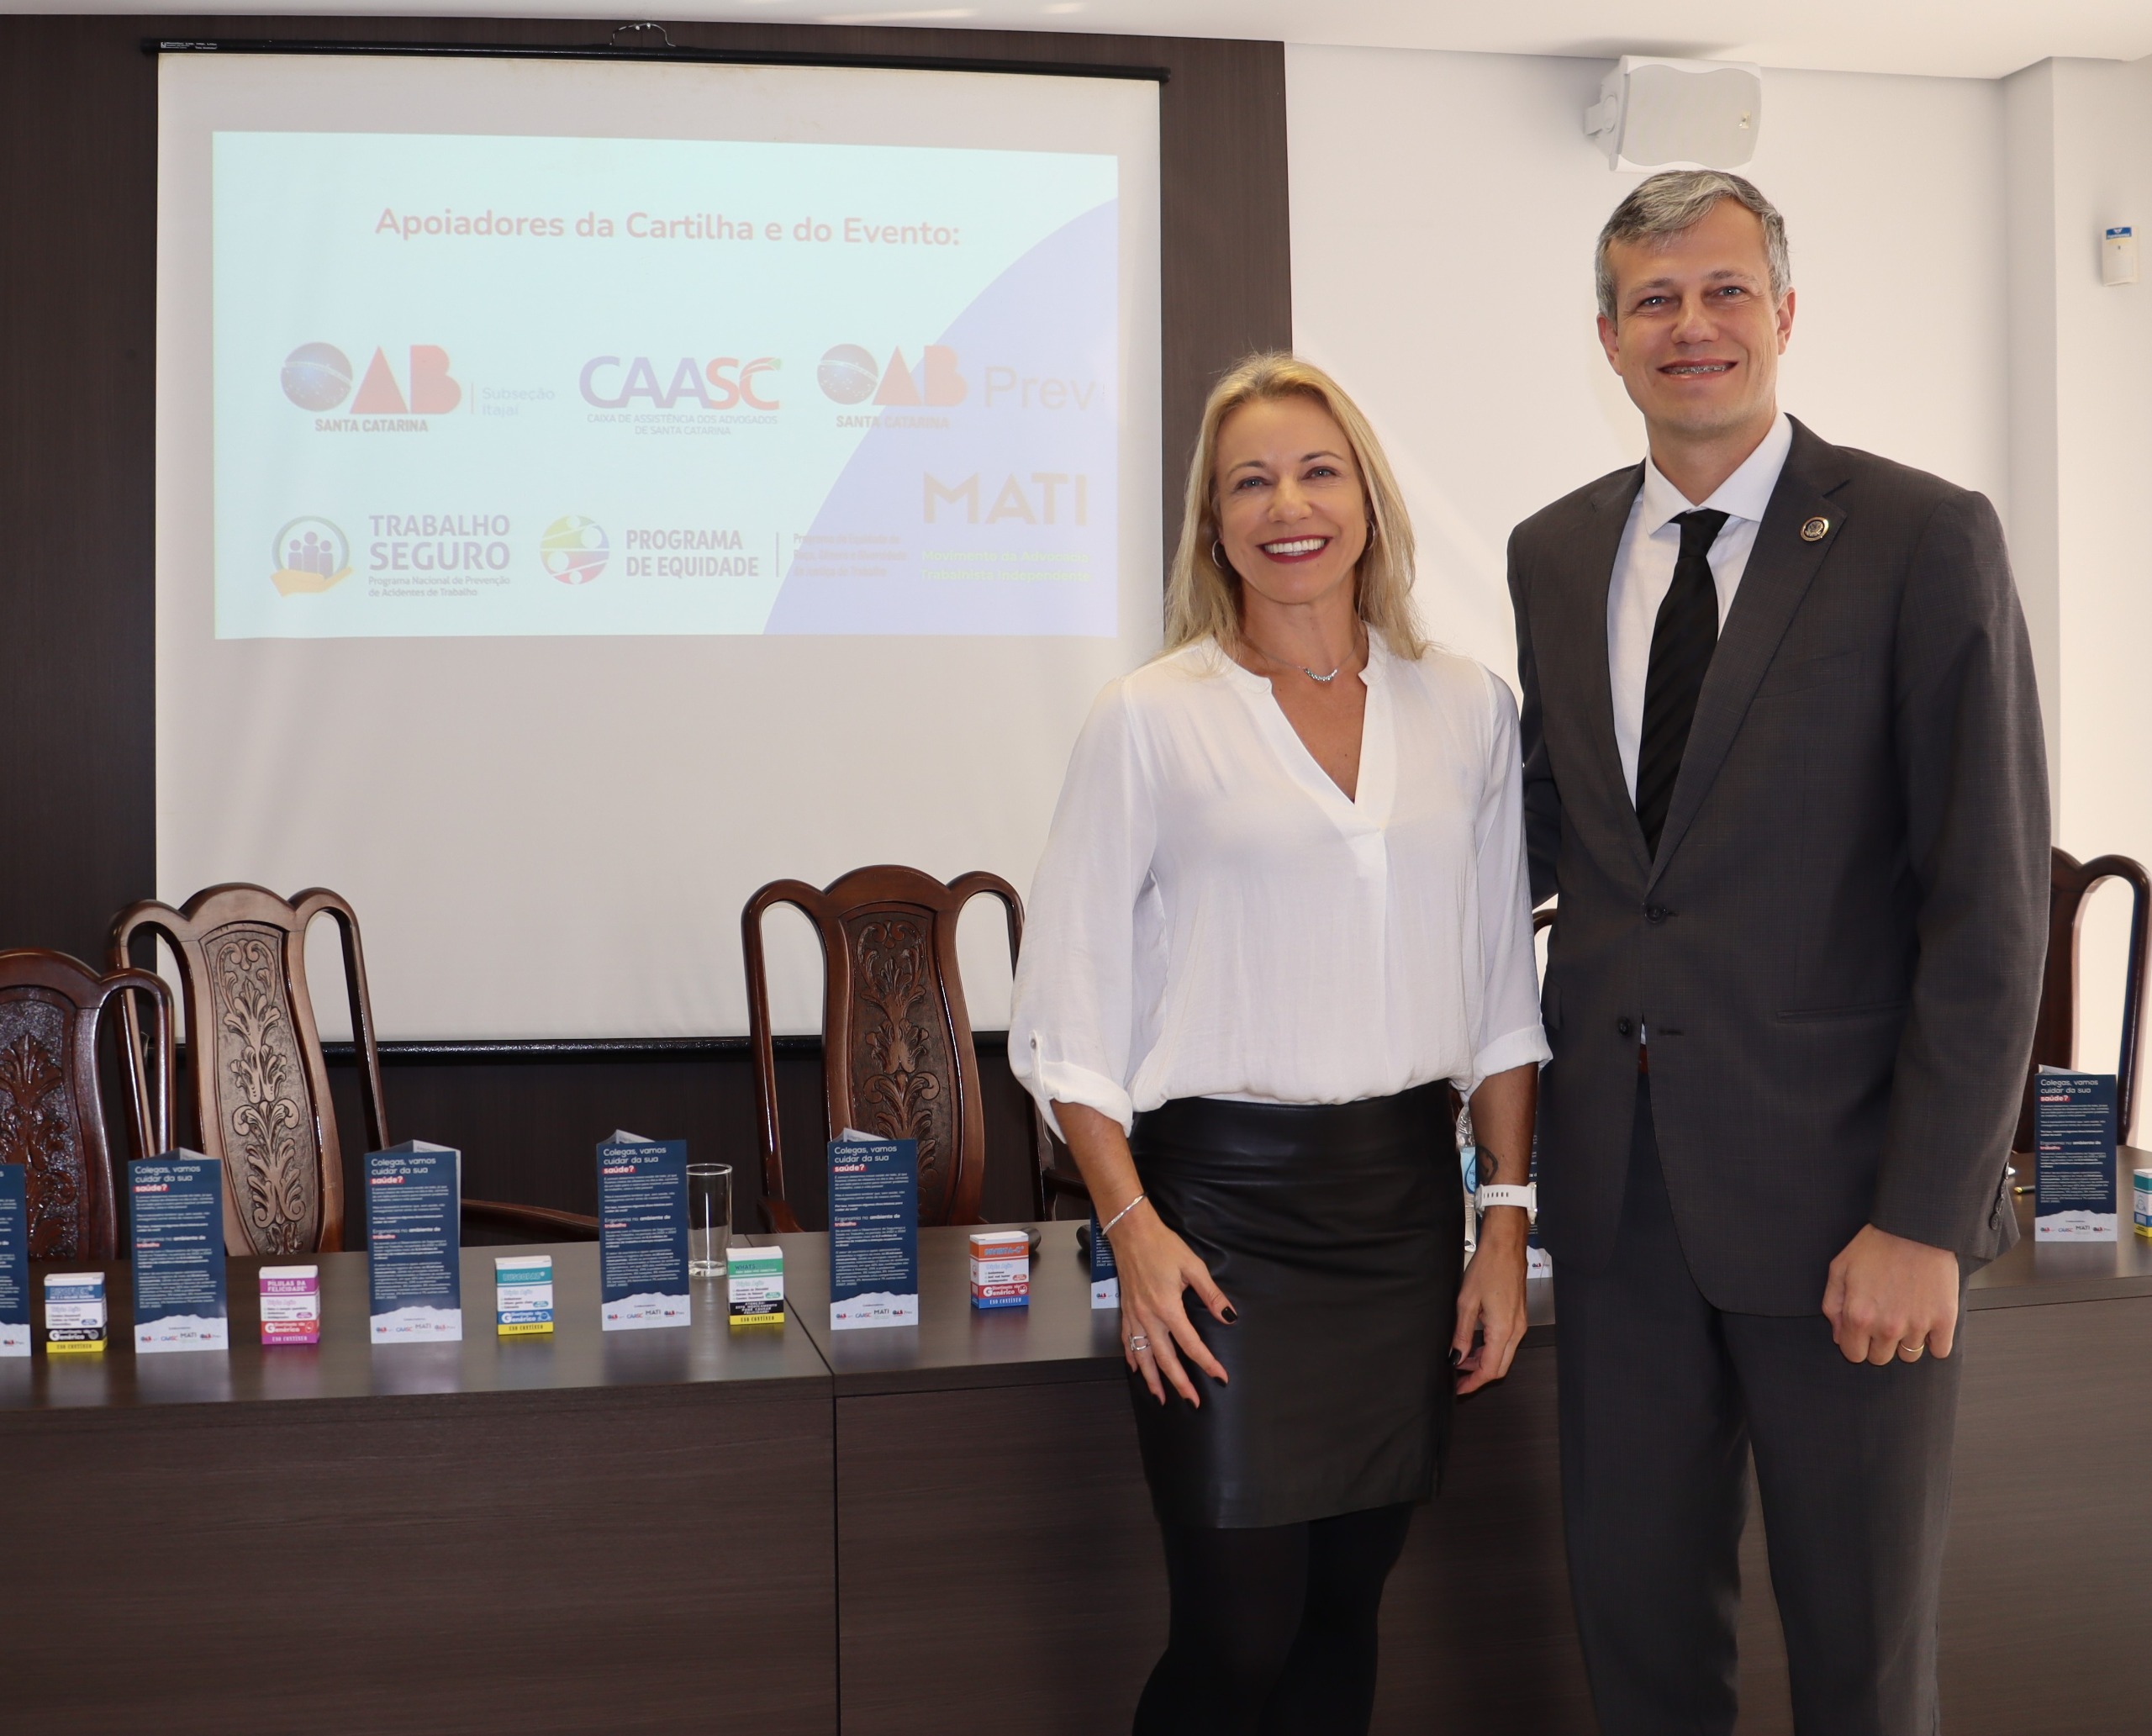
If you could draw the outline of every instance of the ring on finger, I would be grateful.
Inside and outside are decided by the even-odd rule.
[[[1147,1334],[1139,1332],[1131,1334],[1128,1340],[1129,1348],[1133,1353],[1148,1353],[1150,1347]]]
[[[1900,1359],[1907,1362],[1917,1361],[1923,1354],[1926,1348],[1924,1342],[1908,1343],[1901,1343],[1897,1353]]]

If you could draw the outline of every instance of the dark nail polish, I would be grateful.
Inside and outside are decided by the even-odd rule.
[[[1236,1323],[1237,1319],[1237,1312],[1229,1305],[1222,1311],[1221,1317],[1225,1324],[1231,1325]]]
[[[1453,1369],[1459,1368],[1464,1353],[1453,1346],[1448,1352],[1449,1364]]]

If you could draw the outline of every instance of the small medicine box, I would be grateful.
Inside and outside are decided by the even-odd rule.
[[[44,1278],[48,1354],[100,1353],[107,1347],[107,1310],[103,1274],[46,1274]]]
[[[783,1323],[784,1289],[782,1248],[775,1248],[731,1246],[726,1250],[726,1274],[729,1325],[732,1327]]]
[[[319,1268],[314,1264],[262,1267],[258,1273],[261,1343],[265,1346],[319,1344],[321,1317]]]
[[[968,1237],[971,1302],[976,1309],[1028,1306],[1029,1297],[1029,1241],[1026,1231],[1018,1229],[972,1232]]]
[[[549,1334],[554,1331],[553,1262],[550,1255],[520,1254],[495,1258],[497,1335],[501,1337]]]

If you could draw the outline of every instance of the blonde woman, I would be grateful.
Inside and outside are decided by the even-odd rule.
[[[1171,1587],[1170,1643],[1144,1689],[1134,1728],[1147,1732],[1364,1732],[1374,1702],[1376,1609],[1416,1503],[1431,1496],[1447,1443],[1453,1396],[1502,1377],[1524,1329],[1525,1182],[1542,1037],[1529,928],[1515,706],[1507,687],[1473,661],[1429,646],[1411,610],[1412,535],[1395,483],[1364,417],[1326,373],[1288,355],[1257,355],[1231,371],[1206,404],[1167,599],[1167,651],[1100,696],[1075,749],[1033,893],[1011,1023],[1011,1064],[1065,1137],[1106,1227],[1121,1273],[1122,1338]],[[1478,1255],[1460,1275],[1464,1226],[1445,1083],[1469,1095],[1487,1205]]]

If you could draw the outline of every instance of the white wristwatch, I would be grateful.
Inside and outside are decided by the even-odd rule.
[[[1516,1206],[1525,1209],[1530,1220],[1536,1221],[1536,1185],[1507,1185],[1489,1184],[1481,1186],[1474,1196],[1475,1206],[1483,1212],[1490,1206]]]

